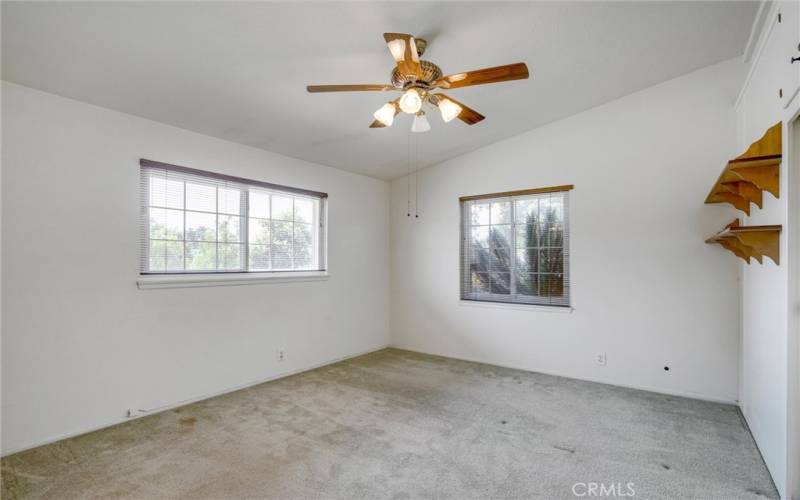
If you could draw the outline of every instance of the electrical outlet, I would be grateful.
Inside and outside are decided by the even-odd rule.
[[[596,364],[600,366],[605,366],[606,364],[606,354],[605,352],[601,352],[596,354],[595,359]]]
[[[286,357],[286,354],[285,349],[281,348],[279,348],[277,353],[278,361],[281,362],[285,361]]]

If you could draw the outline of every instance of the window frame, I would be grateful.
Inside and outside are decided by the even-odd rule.
[[[323,275],[327,276],[327,193],[297,188],[176,165],[140,158],[140,253],[139,276],[149,280],[156,280],[160,277],[170,280],[181,277],[220,275],[248,277],[246,281],[256,281],[250,279],[258,276],[283,277],[295,275],[306,278],[310,276]],[[150,176],[148,169],[156,169],[197,177],[200,184],[205,179],[217,188],[216,206],[215,210],[217,234],[214,244],[227,243],[219,241],[219,215],[232,215],[240,218],[239,227],[239,238],[241,267],[228,270],[224,269],[192,270],[183,269],[170,271],[150,270],[150,207]],[[316,232],[316,267],[309,269],[286,269],[250,270],[249,211],[250,187],[260,190],[279,195],[312,199],[318,202],[318,208],[310,224]],[[239,215],[220,213],[219,200],[219,182],[229,182],[241,188]],[[186,212],[211,213],[206,211],[190,210],[186,208],[185,183],[183,209],[173,209],[182,211],[184,222],[184,237],[181,241],[184,245],[184,263],[186,258]],[[269,222],[273,222],[271,209]],[[293,232],[296,221],[292,220]],[[162,208],[166,210],[174,210],[168,207]],[[270,226],[270,238],[272,238],[272,231]]]
[[[548,308],[572,310],[572,294],[570,278],[570,258],[569,191],[575,188],[571,185],[556,186],[459,197],[460,236],[459,245],[459,300],[465,303],[470,303],[491,305],[518,306],[525,308]],[[517,234],[516,201],[521,197],[546,195],[551,193],[560,193],[563,201],[562,206],[563,241],[561,247],[547,247],[549,248],[562,248],[563,267],[564,297],[554,301],[541,300],[541,296],[527,296],[516,293],[517,277],[517,261],[516,254],[519,249],[516,243]],[[510,201],[509,224],[510,228],[509,255],[510,266],[509,275],[509,294],[486,292],[465,292],[465,285],[468,271],[470,279],[473,274],[469,271],[471,254],[466,250],[471,243],[471,228],[476,226],[471,223],[471,202],[483,201],[491,206],[494,201]],[[544,274],[554,274],[537,272],[537,276]],[[491,219],[487,227],[492,228]],[[537,252],[543,247],[537,246]]]

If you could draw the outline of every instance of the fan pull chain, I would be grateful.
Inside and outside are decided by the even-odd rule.
[[[415,142],[415,218],[419,218],[418,201],[418,183],[419,161],[419,135],[418,133]]]
[[[411,160],[411,133],[409,130],[407,138],[407,217],[410,217],[410,198],[411,194],[410,190]]]

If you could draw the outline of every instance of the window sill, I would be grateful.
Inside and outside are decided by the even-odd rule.
[[[142,275],[137,281],[138,289],[159,289],[222,286],[252,285],[257,284],[290,283],[320,281],[328,280],[330,276],[327,271],[310,271],[306,272],[285,272],[263,273],[199,274],[161,275]]]
[[[569,314],[573,312],[574,308],[570,306],[549,306],[536,304],[508,303],[487,301],[467,300],[459,299],[459,305],[470,307],[488,308],[511,309],[529,311],[544,312],[562,314]]]

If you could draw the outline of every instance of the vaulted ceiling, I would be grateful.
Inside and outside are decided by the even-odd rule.
[[[428,166],[744,52],[757,2],[663,2],[365,3],[86,2],[2,2],[2,75],[5,80],[225,139],[383,179],[399,177],[406,172],[410,116],[401,114],[390,129],[368,129],[374,111],[395,94],[371,93],[307,94],[306,84],[387,83],[394,64],[381,35],[388,31],[412,33],[430,42],[423,58],[437,63],[446,74],[521,61],[528,63],[531,79],[452,90],[451,95],[487,116],[485,121],[470,127],[457,120],[445,125],[438,116],[431,118],[432,131],[419,135],[420,165]]]

